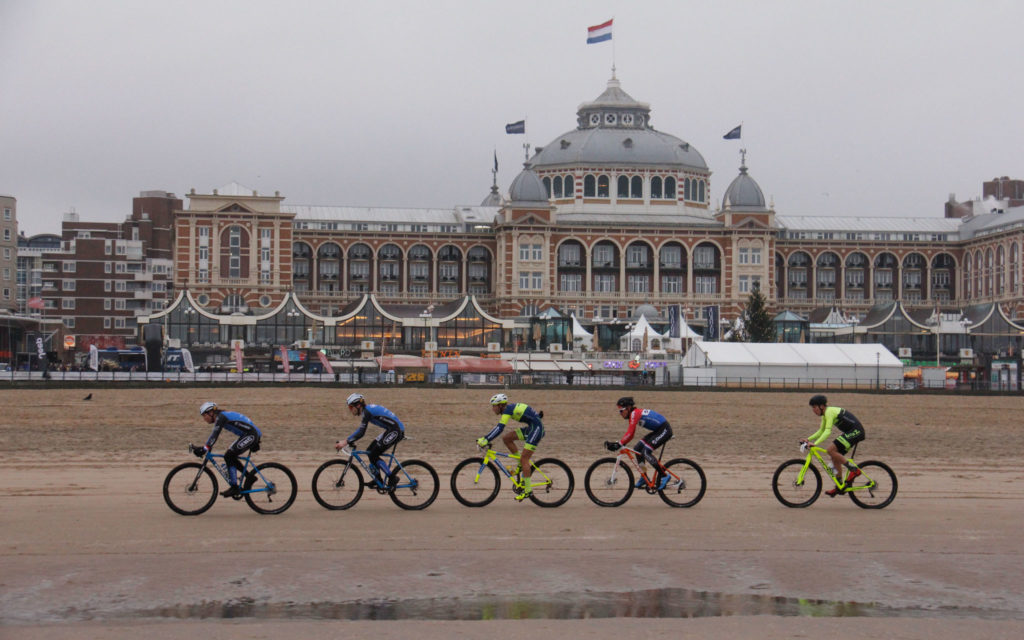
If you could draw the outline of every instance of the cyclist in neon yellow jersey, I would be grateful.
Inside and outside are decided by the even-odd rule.
[[[817,446],[830,436],[834,426],[842,433],[826,448],[835,468],[841,470],[844,466],[850,471],[844,483],[848,484],[862,472],[850,461],[845,458],[845,454],[857,443],[865,439],[865,433],[864,428],[860,421],[849,411],[838,407],[829,407],[826,396],[818,394],[811,397],[809,403],[814,414],[821,417],[821,422],[819,430],[801,442]],[[835,497],[839,491],[837,486],[825,493],[831,497]]]
[[[485,447],[505,429],[512,418],[526,425],[509,431],[501,438],[512,454],[516,454],[518,450],[515,443],[516,438],[524,441],[523,450],[517,470],[521,472],[524,491],[515,496],[516,501],[521,501],[528,497],[532,491],[530,484],[532,469],[530,462],[533,452],[544,434],[544,429],[541,420],[544,412],[537,412],[525,403],[510,403],[506,394],[500,393],[491,397],[490,402],[493,412],[500,416],[498,424],[486,435],[477,440],[478,446]]]

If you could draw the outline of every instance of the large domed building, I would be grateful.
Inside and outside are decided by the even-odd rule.
[[[980,303],[999,303],[1011,317],[1019,313],[1024,243],[1021,206],[990,212],[958,204],[947,217],[800,216],[780,214],[750,172],[744,151],[737,173],[717,198],[703,154],[683,138],[655,129],[651,107],[629,95],[614,74],[600,96],[577,107],[574,127],[537,148],[503,195],[496,181],[480,205],[431,209],[292,205],[234,184],[209,194],[189,194],[189,207],[176,213],[175,289],[210,314],[278,314],[288,306],[289,319],[306,313],[330,345],[369,336],[414,346],[431,335],[451,346],[482,346],[482,335],[500,333],[508,347],[512,319],[574,315],[589,328],[625,325],[641,306],[651,322],[664,322],[677,309],[692,326],[703,324],[702,309],[717,308],[724,319],[737,317],[756,286],[765,294],[770,309],[810,316],[838,308],[848,318],[868,319],[879,306],[898,304],[925,312]],[[427,330],[442,308],[487,328],[431,332]],[[391,335],[407,316],[422,330]],[[375,312],[354,310],[370,295]],[[474,312],[457,302],[472,296]]]

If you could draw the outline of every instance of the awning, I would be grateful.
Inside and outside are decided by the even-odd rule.
[[[395,370],[416,369],[431,370],[433,364],[443,363],[448,365],[449,373],[512,373],[513,369],[511,364],[507,361],[499,358],[483,358],[468,356],[456,358],[423,358],[418,356],[400,355],[392,355],[377,359],[383,370]]]
[[[349,369],[378,368],[378,363],[374,360],[329,360],[331,367],[335,369]]]
[[[553,360],[538,360],[520,359],[515,361],[515,370],[517,373],[528,372],[561,372],[562,370]]]
[[[563,371],[569,372],[582,371],[589,371],[590,369],[585,362],[576,360],[563,360],[559,361],[555,361],[558,367]]]

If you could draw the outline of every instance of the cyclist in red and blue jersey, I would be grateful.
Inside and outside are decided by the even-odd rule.
[[[835,471],[846,467],[848,475],[844,481],[847,485],[862,472],[845,455],[855,444],[865,439],[865,431],[861,422],[850,411],[837,407],[828,407],[827,396],[818,394],[811,397],[809,403],[813,413],[821,418],[820,428],[816,432],[800,442],[817,446],[829,437],[834,426],[841,432],[827,449]],[[834,498],[840,491],[838,487],[834,487],[824,493]]]
[[[524,441],[520,462],[513,475],[521,472],[524,491],[514,496],[517,501],[525,500],[532,492],[530,481],[532,470],[530,460],[537,445],[544,435],[544,430],[542,422],[543,412],[538,412],[525,403],[510,403],[506,394],[500,393],[492,396],[490,402],[493,412],[500,416],[498,424],[486,435],[477,440],[477,446],[486,447],[501,433],[512,419],[524,423],[524,427],[515,428],[504,435],[502,439],[512,454],[516,454],[518,450],[515,443],[516,439]]]
[[[632,440],[638,427],[642,427],[650,431],[636,443],[633,450],[637,455],[641,473],[645,473],[645,460],[658,470],[658,490],[664,489],[670,478],[665,468],[654,454],[654,449],[666,443],[673,435],[670,424],[664,416],[652,410],[636,407],[633,397],[621,397],[615,405],[621,416],[629,422],[627,432],[617,441],[605,441],[607,450],[615,452]],[[636,488],[644,488],[646,484],[642,476],[636,483]]]
[[[208,424],[213,424],[214,428],[205,445],[194,449],[195,456],[202,458],[209,452],[223,429],[234,434],[239,438],[227,448],[223,455],[229,477],[229,487],[221,493],[222,496],[236,498],[241,496],[237,472],[244,472],[244,466],[239,460],[239,456],[247,450],[253,453],[259,450],[259,445],[262,434],[250,418],[239,412],[220,410],[214,402],[204,402],[200,408],[200,414]]]
[[[353,446],[365,433],[368,425],[372,423],[384,430],[366,448],[369,460],[370,468],[375,472],[382,483],[386,484],[391,470],[379,459],[385,451],[396,446],[404,437],[404,425],[393,412],[383,406],[375,404],[367,404],[363,395],[358,393],[353,393],[347,397],[347,405],[351,414],[362,419],[357,429],[344,442],[338,441],[335,446],[338,451],[344,446]],[[370,478],[371,483],[376,479]]]

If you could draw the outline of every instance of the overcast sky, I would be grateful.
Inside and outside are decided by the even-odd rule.
[[[84,220],[117,222],[130,213],[131,199],[144,190],[207,193],[234,180],[264,193],[282,192],[287,204],[429,207],[479,204],[489,191],[495,149],[502,193],[521,168],[524,141],[542,147],[575,127],[576,109],[603,93],[614,61],[623,90],[652,108],[651,125],[691,143],[711,167],[714,206],[739,168],[739,148],[747,148],[750,172],[783,215],[940,216],[950,192],[961,201],[980,196],[982,181],[998,176],[1024,178],[1024,47],[1020,39],[1024,2],[929,0],[644,1],[640,2],[521,0],[506,2],[471,0],[331,2],[45,1],[0,0],[0,193],[17,197],[20,228],[29,234],[59,232],[62,213],[74,209]],[[586,28],[614,17],[613,41],[586,46]],[[527,119],[527,135],[505,135],[505,123]],[[723,134],[742,122],[743,140],[722,140]]]

